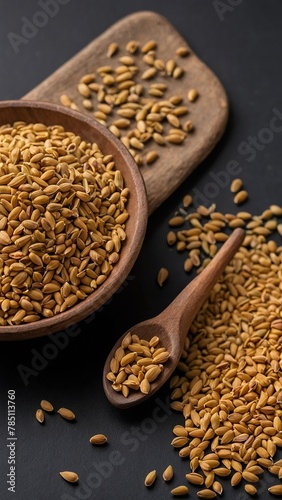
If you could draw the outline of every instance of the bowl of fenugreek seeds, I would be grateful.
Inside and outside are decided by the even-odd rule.
[[[74,110],[43,102],[19,101],[0,101],[0,340],[20,340],[46,335],[63,329],[86,318],[103,304],[116,292],[128,275],[141,249],[147,225],[147,202],[146,191],[142,175],[134,159],[122,143],[105,127],[94,119]]]

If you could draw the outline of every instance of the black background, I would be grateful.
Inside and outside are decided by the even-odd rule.
[[[96,499],[102,500],[161,499],[171,498],[170,488],[186,482],[184,475],[188,470],[187,463],[170,444],[173,426],[183,423],[182,415],[170,410],[168,399],[170,393],[168,385],[143,406],[126,411],[119,411],[110,406],[104,395],[102,387],[102,370],[105,357],[113,342],[130,326],[161,311],[191,279],[183,270],[184,257],[166,244],[168,220],[181,205],[183,195],[196,189],[204,193],[212,175],[224,170],[230,160],[237,160],[242,170],[240,175],[249,193],[249,200],[245,205],[246,210],[259,214],[272,203],[281,204],[282,171],[281,166],[281,132],[275,133],[272,141],[256,153],[252,161],[237,151],[239,145],[269,126],[274,107],[282,113],[281,49],[282,45],[282,3],[277,0],[224,0],[221,4],[229,7],[220,16],[212,0],[187,0],[115,1],[71,0],[65,5],[61,5],[58,14],[27,43],[19,46],[19,54],[15,53],[8,38],[10,31],[20,35],[24,17],[30,19],[41,8],[38,1],[2,0],[0,20],[0,100],[20,98],[112,24],[128,14],[141,10],[151,10],[166,16],[197,54],[217,75],[226,89],[230,104],[230,117],[224,137],[209,156],[169,199],[150,216],[145,240],[137,261],[122,289],[95,316],[89,324],[85,321],[78,325],[79,335],[72,337],[64,348],[54,347],[54,339],[48,337],[14,343],[0,343],[0,395],[1,401],[0,426],[0,498],[23,500]],[[16,494],[7,491],[7,392],[10,388],[16,392]],[[43,427],[35,420],[35,413],[42,398],[50,400],[56,408],[63,406],[73,409],[77,416],[75,424],[65,421],[58,415],[48,415]],[[230,191],[228,187],[219,189],[208,201],[215,202],[219,211],[236,213]],[[270,498],[266,487],[279,480],[266,473],[258,486],[259,498]],[[89,444],[89,436],[101,431],[108,436],[108,445],[98,449]],[[60,470],[75,470],[80,476],[79,486],[69,485],[59,475]],[[225,491],[221,498],[245,499],[247,495],[242,488],[232,490],[224,479]],[[170,487],[161,480],[161,473],[169,463],[175,468],[175,477]],[[151,490],[146,489],[143,484],[146,473],[155,468],[160,476]],[[157,284],[156,277],[160,266],[166,266],[170,272],[168,280],[161,289]],[[106,468],[106,463],[115,456],[118,451],[121,464]],[[32,371],[24,380],[18,367]],[[189,498],[196,498],[196,488],[190,486]],[[92,487],[83,488],[92,479]]]

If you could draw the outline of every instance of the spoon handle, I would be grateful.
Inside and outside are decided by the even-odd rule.
[[[171,326],[174,331],[179,324],[179,333],[183,340],[186,337],[189,327],[203,304],[208,297],[212,289],[226,266],[230,261],[243,241],[246,232],[240,228],[236,228],[228,238],[217,253],[209,263],[206,268],[187,285],[161,314],[161,321],[166,327]]]

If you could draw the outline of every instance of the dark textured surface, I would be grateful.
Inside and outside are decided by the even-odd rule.
[[[25,44],[20,45],[18,54],[14,53],[7,35],[11,32],[21,34],[23,16],[30,20],[41,8],[39,2],[15,0],[1,3],[0,32],[0,99],[20,98],[110,25],[127,14],[142,9],[154,10],[166,16],[174,25],[201,59],[215,72],[225,87],[230,100],[231,114],[225,135],[213,152],[187,181],[150,217],[146,237],[140,256],[122,290],[89,322],[85,321],[71,334],[59,336],[18,343],[2,343],[0,354],[1,405],[0,462],[0,499],[35,500],[64,500],[96,498],[100,500],[163,499],[171,498],[170,487],[161,480],[161,473],[170,462],[175,468],[174,486],[184,483],[188,465],[170,445],[173,425],[183,422],[181,415],[171,411],[168,406],[169,389],[165,386],[158,396],[141,407],[123,413],[111,407],[103,394],[101,378],[103,365],[108,349],[119,335],[133,324],[157,313],[168,304],[191,278],[183,272],[184,256],[167,247],[165,241],[169,218],[181,204],[183,194],[204,194],[203,203],[216,202],[219,210],[229,212],[236,211],[228,187],[219,187],[219,182],[228,181],[224,175],[213,179],[220,172],[226,172],[226,165],[232,160],[238,162],[240,174],[250,195],[245,207],[253,213],[261,213],[271,202],[281,204],[282,173],[281,164],[281,131],[276,131],[268,144],[258,141],[259,148],[242,155],[241,143],[249,143],[252,137],[268,138],[261,130],[269,128],[275,109],[282,113],[281,81],[282,5],[279,1],[248,0],[220,2],[229,7],[220,18],[211,0],[143,1],[119,2],[106,0],[102,3],[73,0],[61,6],[58,13]],[[7,392],[10,388],[16,392],[16,494],[7,490],[8,455],[7,440]],[[42,398],[52,401],[55,407],[65,406],[73,409],[77,416],[76,423],[66,422],[58,415],[48,415],[42,427],[35,419],[35,412]],[[265,475],[258,485],[259,498],[270,499],[267,488],[278,481],[274,476]],[[59,470],[75,470],[80,475],[80,485],[68,485],[59,475]],[[107,433],[109,441],[105,447],[97,448],[90,445],[88,437],[97,432]],[[156,276],[161,264],[168,267],[171,275],[163,288],[157,287]],[[157,469],[159,477],[151,491],[145,488],[142,480],[150,469]],[[230,490],[224,480],[225,491],[222,498],[246,499],[248,495],[241,489]],[[196,498],[196,488],[189,487],[189,498]],[[108,460],[118,461],[120,465],[107,465]],[[19,371],[27,373],[24,380]]]

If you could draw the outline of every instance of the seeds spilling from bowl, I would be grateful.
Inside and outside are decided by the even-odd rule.
[[[59,125],[47,126],[41,123],[27,123],[21,121],[0,126],[0,326],[17,325],[51,317],[66,310],[83,300],[105,281],[118,261],[123,242],[126,237],[126,222],[129,216],[126,208],[130,190],[125,186],[122,174],[116,167],[112,155],[104,155],[97,144],[88,142]]]
[[[199,96],[198,90],[194,88],[189,88],[187,82],[183,81],[183,92],[179,96],[169,89],[173,87],[173,81],[185,78],[185,71],[181,63],[181,59],[189,55],[189,47],[179,47],[175,54],[167,55],[166,59],[159,58],[157,41],[151,40],[142,45],[136,40],[131,40],[123,47],[111,42],[106,52],[104,64],[98,67],[93,67],[93,73],[82,74],[71,99],[67,94],[60,95],[60,103],[69,108],[76,109],[91,115],[108,128],[126,146],[139,166],[145,164],[149,165],[156,161],[161,155],[161,151],[164,146],[178,146],[183,144],[194,127],[193,121],[187,117]]]
[[[160,347],[159,339],[156,335],[148,341],[144,339],[140,339],[135,333],[128,333],[123,339],[121,344],[116,351],[110,363],[110,372],[105,376],[111,383],[113,390],[121,393],[124,397],[128,397],[130,390],[140,391],[144,394],[148,394],[151,389],[151,384],[159,377],[163,370],[163,365],[169,358],[169,353],[165,347]]]

